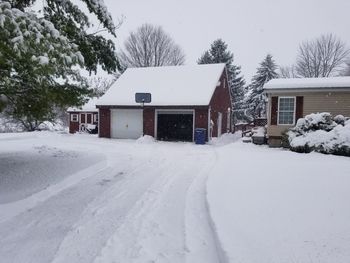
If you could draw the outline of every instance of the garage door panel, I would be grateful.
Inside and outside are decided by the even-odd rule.
[[[142,110],[136,109],[116,109],[112,110],[111,119],[111,138],[128,139],[136,139],[143,135],[143,115]]]
[[[193,112],[171,112],[161,111],[163,112],[158,112],[157,117],[157,139],[161,140],[174,141],[193,141]]]

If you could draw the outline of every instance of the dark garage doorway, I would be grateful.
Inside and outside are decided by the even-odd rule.
[[[157,140],[174,141],[193,141],[193,111],[187,112],[158,112],[157,117]]]

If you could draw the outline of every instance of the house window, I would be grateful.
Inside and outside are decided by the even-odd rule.
[[[278,125],[293,125],[295,121],[295,97],[279,97],[278,110]]]
[[[98,122],[98,114],[94,114],[94,122]]]
[[[74,122],[78,122],[78,114],[71,114],[71,121]]]

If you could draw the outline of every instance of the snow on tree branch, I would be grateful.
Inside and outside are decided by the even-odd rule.
[[[9,52],[14,52],[17,56],[22,57],[20,56],[31,54],[32,61],[36,61],[41,65],[44,60],[53,64],[62,63],[68,67],[77,64],[83,64],[84,60],[76,45],[69,42],[67,38],[61,35],[59,31],[55,29],[53,24],[43,18],[38,18],[34,13],[24,12],[12,7],[8,2],[4,2],[0,4],[0,26],[1,30],[0,37]],[[2,58],[6,59],[5,54],[0,54]],[[6,58],[11,59],[11,57]],[[6,62],[11,63],[11,61]]]

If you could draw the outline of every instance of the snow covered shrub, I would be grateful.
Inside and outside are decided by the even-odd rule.
[[[321,130],[329,131],[333,129],[337,124],[334,120],[333,122],[332,115],[329,113],[326,112],[322,113],[316,113],[318,114],[313,113],[309,115],[305,116],[305,118],[301,118],[298,120],[296,125],[292,130],[300,134],[303,134],[310,131]]]
[[[334,121],[338,124],[340,124],[344,126],[346,119],[343,115],[338,115],[334,117]]]
[[[346,120],[345,116],[339,115],[333,118],[330,113],[319,113],[308,115],[298,120],[297,125],[289,130],[288,135],[291,151],[307,153],[313,151],[329,154],[334,154],[339,155],[350,156],[350,120]]]
[[[22,126],[17,122],[10,119],[5,116],[4,114],[0,113],[0,133],[20,132],[21,132],[25,131],[24,130]]]
[[[282,133],[281,141],[281,145],[284,149],[285,148],[289,149],[290,147],[289,137],[288,134],[288,130],[287,130],[283,132]]]

